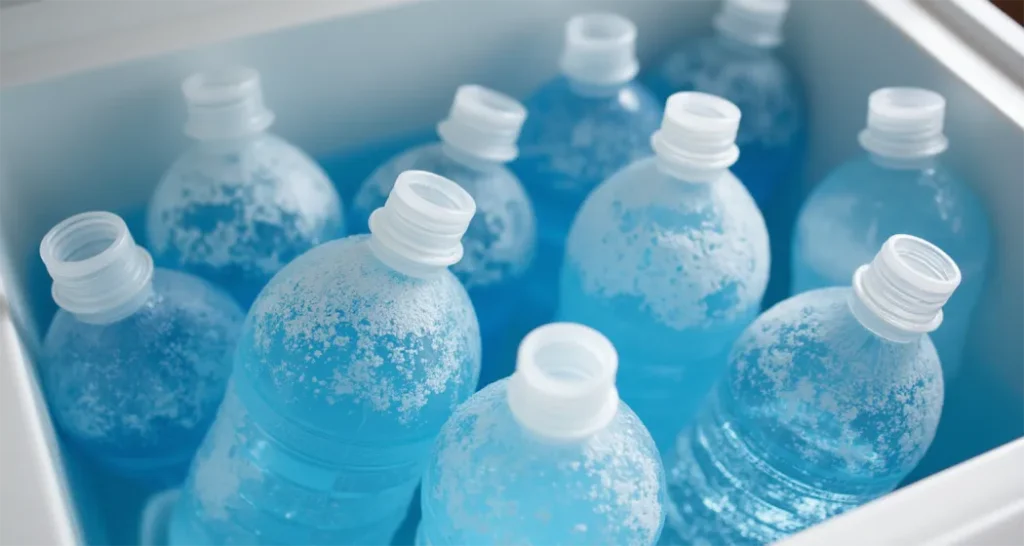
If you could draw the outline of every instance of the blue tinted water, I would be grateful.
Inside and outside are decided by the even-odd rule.
[[[380,262],[369,249],[369,236],[355,236],[316,247],[285,267],[264,290],[250,311],[235,358],[232,386],[215,423],[193,465],[171,524],[171,544],[386,544],[403,519],[438,431],[457,405],[474,392],[480,370],[480,333],[468,294],[453,274],[445,270],[427,280],[400,275]]]
[[[227,143],[199,143],[182,155],[168,170],[152,197],[147,214],[147,246],[158,265],[192,272],[225,288],[245,307],[249,306],[261,289],[277,271],[297,256],[316,245],[344,235],[344,225],[340,199],[328,178],[316,163],[295,147],[274,135],[263,133],[242,141]]]
[[[746,45],[719,34],[714,34],[694,39],[673,51],[642,76],[642,81],[663,101],[671,94],[682,91],[699,91],[723,97],[737,105],[742,113],[737,142],[741,152],[738,162],[731,169],[747,187],[761,208],[767,210],[769,201],[776,187],[793,183],[791,179],[802,160],[806,143],[806,115],[803,91],[792,71],[778,58],[774,49]]]
[[[45,337],[38,371],[50,410],[61,432],[83,453],[113,473],[154,484],[167,484],[179,481],[212,420],[224,392],[231,367],[230,356],[242,326],[243,312],[226,293],[197,277],[157,268],[152,279],[152,294],[137,312],[119,321],[104,325],[83,323],[64,310],[58,310]]]
[[[724,369],[726,355],[732,342],[757,315],[768,277],[769,251],[765,225],[752,198],[739,181],[726,171],[716,182],[691,184],[660,172],[654,157],[635,162],[594,191],[581,209],[569,238],[562,280],[559,311],[560,320],[584,323],[604,333],[618,349],[620,362],[617,385],[621,396],[644,421],[663,453],[667,453],[677,432],[691,419],[716,378]]]
[[[662,540],[663,544],[767,544],[890,492],[920,462],[936,433],[943,401],[943,380],[935,348],[926,335],[910,343],[893,343],[866,330],[850,313],[847,302],[851,289],[837,287],[810,292],[788,299],[765,312],[736,340],[727,373],[712,392],[694,425],[679,436],[674,454],[666,468],[672,505]]]
[[[558,282],[567,235],[578,208],[589,193],[608,177],[635,160],[651,154],[650,137],[661,124],[662,106],[645,87],[632,82],[606,95],[589,96],[576,93],[568,79],[558,78],[543,86],[525,103],[529,112],[519,140],[520,157],[512,166],[533,202],[538,222],[538,252],[527,295],[534,310],[536,325],[550,320],[557,300]]]
[[[405,170],[422,170],[443,176],[457,183],[473,196],[477,209],[462,242],[466,254],[451,269],[468,290],[479,318],[484,350],[481,386],[511,374],[514,367],[515,349],[519,341],[530,329],[530,324],[522,317],[524,306],[522,295],[526,288],[524,277],[534,258],[537,236],[533,209],[518,179],[501,163],[475,160],[448,148],[439,142],[415,147],[387,161],[370,175],[355,196],[348,218],[351,233],[367,233],[369,215],[385,203],[398,175]]]
[[[955,378],[962,364],[962,356],[973,311],[983,288],[989,260],[991,238],[987,214],[980,201],[965,183],[936,161],[925,161],[916,168],[892,168],[866,155],[841,165],[824,179],[808,198],[798,218],[793,243],[793,294],[824,286],[849,285],[854,271],[860,265],[869,262],[885,240],[893,234],[906,233],[926,239],[942,249],[954,259],[962,272],[961,285],[945,306],[942,325],[931,336],[940,355],[947,381]]]
[[[509,544],[534,545],[556,544],[577,545],[609,544],[638,546],[655,544],[664,520],[664,477],[655,445],[634,413],[622,403],[609,426],[582,440],[555,442],[537,437],[516,422],[507,404],[507,380],[502,380],[480,391],[459,408],[441,431],[423,481],[422,505],[423,517],[415,542],[422,546]]]

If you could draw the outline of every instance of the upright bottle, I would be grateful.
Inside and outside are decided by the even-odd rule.
[[[565,44],[560,63],[562,75],[541,87],[526,103],[530,116],[522,130],[519,161],[512,165],[533,201],[538,221],[538,251],[527,297],[538,324],[551,319],[557,301],[558,279],[569,229],[579,207],[590,192],[600,183],[624,166],[651,153],[649,137],[657,129],[661,114],[661,105],[647,89],[634,81],[639,66],[635,53],[636,27],[630,20],[610,12],[574,16],[565,27]]]
[[[403,519],[425,467],[433,440],[455,407],[474,393],[480,369],[479,327],[466,290],[447,268],[463,256],[460,241],[474,214],[474,201],[460,186],[441,177],[418,170],[401,173],[385,205],[370,217],[370,235],[352,236],[318,246],[286,266],[262,292],[249,313],[236,354],[231,387],[215,423],[198,454],[170,524],[171,545],[224,544],[387,544]]]
[[[524,333],[516,323],[525,285],[524,276],[533,259],[536,243],[536,229],[533,208],[519,180],[504,164],[517,157],[516,141],[526,115],[526,109],[512,98],[480,86],[466,84],[457,90],[448,118],[437,126],[440,142],[415,147],[389,160],[372,173],[356,194],[349,217],[351,233],[366,233],[371,213],[385,202],[399,173],[408,170],[423,170],[443,176],[462,186],[476,200],[476,213],[463,240],[464,257],[450,268],[467,288],[480,320],[484,355],[481,383],[485,385],[511,373],[514,362],[515,345]]]
[[[194,273],[227,289],[246,309],[270,278],[287,263],[315,245],[345,235],[340,199],[327,176],[313,160],[294,146],[267,131],[275,116],[264,107],[258,72],[250,69],[238,68],[197,74],[185,79],[183,90],[189,111],[185,131],[196,143],[173,163],[159,184],[147,209],[147,241],[157,264]]]
[[[52,295],[59,308],[44,338],[39,373],[48,406],[61,432],[100,464],[118,474],[161,486],[180,480],[206,432],[223,397],[230,370],[230,358],[245,316],[231,297],[206,281],[185,273],[155,268],[149,252],[137,245],[121,217],[108,212],[87,212],[67,218],[48,231],[40,246],[41,257],[53,281]]]
[[[691,40],[669,54],[642,76],[642,80],[661,100],[678,91],[699,91],[723,97],[736,104],[744,114],[736,140],[741,153],[732,170],[747,187],[759,205],[765,210],[775,187],[787,182],[787,177],[794,174],[802,158],[806,140],[805,105],[802,89],[793,73],[777,56],[776,49],[783,41],[782,29],[790,0],[723,0],[723,5],[714,20],[714,33]]]
[[[701,93],[678,93],[668,99],[662,127],[651,139],[656,156],[637,161],[615,174],[591,194],[580,210],[569,237],[562,277],[559,318],[587,324],[605,333],[617,347],[622,364],[618,385],[623,398],[647,425],[663,454],[671,447],[675,435],[690,420],[725,365],[730,345],[756,316],[768,281],[769,245],[764,221],[751,195],[729,169],[739,155],[734,140],[741,115],[737,107],[726,100]]]
[[[853,276],[852,286],[818,289],[789,298],[766,311],[747,329],[733,347],[728,372],[705,403],[695,424],[679,436],[675,458],[667,464],[671,504],[663,544],[768,544],[891,492],[922,458],[934,438],[943,402],[943,379],[938,355],[928,335],[943,321],[943,305],[958,285],[961,275],[952,259],[933,244],[909,235],[895,235],[888,240],[870,263],[859,267]]]
[[[613,345],[597,331],[579,324],[558,323],[541,326],[522,339],[514,374],[480,391],[458,409],[442,430],[426,472],[422,490],[423,517],[415,543],[424,546],[539,544],[644,546],[655,544],[664,521],[665,486],[662,465],[654,443],[637,416],[617,396],[615,385],[617,358]]]
[[[928,90],[912,88],[884,88],[871,93],[868,103],[867,127],[860,135],[860,142],[866,153],[839,166],[820,183],[808,198],[799,215],[793,242],[793,294],[825,286],[846,285],[859,264],[867,261],[874,250],[887,238],[898,233],[912,234],[931,241],[945,250],[958,264],[963,276],[962,286],[947,304],[948,317],[932,337],[941,358],[947,382],[953,379],[960,368],[971,317],[982,291],[990,259],[991,239],[988,216],[980,201],[967,184],[941,163],[940,157],[948,145],[943,129],[945,101],[941,95]]]

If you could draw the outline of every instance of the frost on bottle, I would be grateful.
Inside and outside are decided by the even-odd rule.
[[[441,431],[424,478],[422,492],[422,519],[415,542],[420,546],[493,545],[594,545],[639,546],[655,544],[664,521],[665,485],[661,461],[654,442],[637,416],[618,398],[615,387],[616,353],[609,340],[593,329],[578,324],[558,323],[541,326],[523,338],[514,375],[486,387],[459,408]]]
[[[569,21],[565,30],[565,44],[560,63],[562,75],[541,87],[525,102],[530,115],[521,131],[519,160],[512,166],[531,198],[537,215],[538,233],[538,252],[527,296],[539,322],[549,321],[557,301],[558,279],[564,254],[565,241],[576,212],[588,194],[603,181],[624,166],[651,153],[649,137],[658,127],[662,106],[647,89],[634,81],[639,66],[635,55],[636,27],[631,21],[615,14],[599,13],[576,16]]]
[[[155,268],[148,252],[136,244],[122,218],[107,212],[88,212],[69,217],[51,229],[41,242],[41,257],[53,281],[52,295],[59,308],[43,341],[39,372],[47,403],[60,431],[92,458],[115,473],[155,485],[168,485],[181,479],[213,418],[224,394],[230,370],[230,359],[245,316],[231,297],[206,281],[185,273]]]
[[[527,113],[523,106],[513,99],[490,89],[474,85],[464,85],[457,90],[448,118],[438,125],[439,142],[415,147],[391,159],[375,170],[357,191],[349,217],[351,233],[366,233],[371,213],[385,202],[399,173],[408,170],[423,170],[443,176],[462,186],[476,201],[476,213],[463,240],[465,255],[451,269],[467,288],[480,320],[484,354],[481,384],[487,384],[511,373],[515,357],[504,358],[506,354],[514,355],[515,345],[528,328],[521,325],[525,320],[520,315],[524,276],[533,261],[537,237],[533,208],[519,180],[504,164],[517,157],[516,141]]]
[[[254,70],[239,68],[196,74],[184,80],[183,89],[189,111],[185,131],[196,142],[168,169],[151,199],[147,212],[147,242],[157,264],[191,272],[226,288],[246,309],[273,275],[294,258],[318,244],[345,235],[341,201],[329,179],[319,166],[299,149],[267,131],[274,115],[264,107],[259,77]]]
[[[798,218],[793,243],[793,294],[827,286],[846,285],[858,265],[868,260],[876,248],[891,235],[905,233],[925,238],[944,249],[957,263],[963,275],[963,284],[946,306],[948,317],[931,336],[942,360],[947,382],[955,377],[960,367],[972,314],[982,292],[990,257],[991,237],[988,216],[981,202],[968,185],[938,161],[948,145],[943,130],[945,102],[941,95],[924,89],[906,88],[883,88],[872,93],[868,102],[867,128],[860,134],[860,142],[866,153],[839,166],[822,181],[808,198]]]
[[[671,504],[663,540],[664,544],[768,544],[891,492],[921,460],[935,436],[943,403],[943,380],[939,357],[928,335],[943,321],[942,307],[961,280],[955,262],[935,245],[910,235],[893,235],[869,264],[857,268],[851,286],[818,289],[789,298],[766,311],[747,329],[733,347],[728,372],[705,403],[694,426],[679,436],[675,456],[667,465]]]
[[[480,369],[479,327],[466,290],[448,268],[463,255],[460,241],[474,214],[473,198],[455,183],[424,171],[401,173],[387,202],[370,216],[370,235],[358,235],[320,245],[286,266],[262,292],[249,313],[235,357],[231,387],[215,423],[196,458],[169,527],[172,545],[220,544],[387,544],[405,515],[428,458],[432,442],[455,407],[474,392]]]
[[[767,284],[770,256],[765,224],[755,202],[739,180],[728,169],[738,155],[734,140],[741,115],[736,106],[721,98],[699,93],[679,93],[669,98],[661,130],[652,137],[656,157],[642,159],[621,170],[594,191],[581,208],[569,237],[562,279],[559,318],[590,325],[606,334],[618,348],[623,367],[617,384],[624,400],[639,414],[665,454],[674,437],[690,419],[724,367],[730,345],[756,316]]]
[[[745,185],[761,207],[766,207],[775,187],[787,183],[787,177],[794,174],[803,154],[806,138],[804,96],[797,78],[775,53],[782,40],[782,28],[790,0],[723,0],[722,8],[715,18],[713,34],[696,38],[673,51],[640,78],[661,100],[678,91],[699,91],[723,97],[736,104],[744,114],[736,140],[742,154],[732,170]]]

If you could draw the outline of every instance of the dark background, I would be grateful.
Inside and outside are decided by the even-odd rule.
[[[1024,0],[993,0],[993,3],[1012,18],[1020,24],[1024,25]]]

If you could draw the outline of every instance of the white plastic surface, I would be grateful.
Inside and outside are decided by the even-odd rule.
[[[470,156],[487,161],[506,162],[513,160],[519,155],[516,143],[527,114],[525,107],[514,99],[500,92],[477,85],[463,85],[457,89],[448,117],[438,124],[438,133],[443,142]]]
[[[887,87],[872,92],[868,100],[867,128],[859,134],[859,140],[864,149],[873,154],[883,157],[897,159],[915,159],[935,156],[948,148],[948,140],[943,133],[946,102],[940,94],[925,89],[904,87]]]
[[[566,23],[565,34],[565,43],[560,63],[563,74],[574,81],[593,86],[615,86],[632,80],[639,71],[639,63],[636,54],[637,28],[633,22],[619,14],[611,13],[592,13],[575,16]]]
[[[735,143],[741,116],[739,108],[728,100],[710,94],[695,92],[682,92],[671,95],[667,100],[661,126],[651,137],[651,144],[661,166],[685,180],[709,180],[717,177],[719,173],[733,165],[739,157],[739,149]]]

